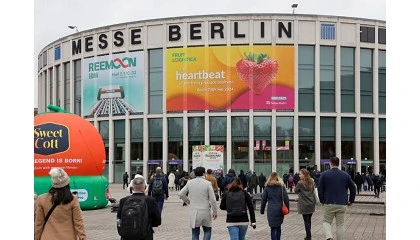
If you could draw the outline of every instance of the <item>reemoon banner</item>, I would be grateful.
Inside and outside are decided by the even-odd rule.
[[[294,110],[294,46],[214,46],[212,47],[178,48],[166,49],[166,111],[197,110],[255,109],[271,109]]]
[[[144,52],[136,52],[117,54],[112,54],[104,56],[82,59],[82,116],[108,114],[111,112],[114,114],[123,114],[128,111],[132,113],[143,112],[144,68]]]

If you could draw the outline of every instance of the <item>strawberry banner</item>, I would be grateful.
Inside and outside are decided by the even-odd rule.
[[[166,56],[166,111],[199,110],[253,109],[271,109],[294,110],[294,46],[215,46],[213,47],[178,48],[167,49]]]

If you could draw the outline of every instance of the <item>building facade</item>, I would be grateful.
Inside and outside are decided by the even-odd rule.
[[[303,168],[326,170],[329,156],[338,156],[341,160],[341,168],[352,174],[359,172],[386,173],[386,21],[334,16],[279,14],[234,14],[179,17],[123,23],[79,32],[59,39],[45,47],[38,56],[38,112],[44,112],[49,104],[56,105],[91,122],[102,135],[107,153],[104,175],[112,182],[121,182],[124,171],[133,173],[141,167],[146,176],[158,166],[162,166],[164,172],[177,169],[190,171],[193,165],[193,146],[209,145],[222,146],[223,169],[252,170],[266,175],[275,170],[281,175]]]

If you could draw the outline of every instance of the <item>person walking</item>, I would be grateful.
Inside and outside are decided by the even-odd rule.
[[[125,189],[125,187],[128,187],[129,183],[128,184],[129,176],[127,172],[126,171],[123,175],[123,189]]]
[[[287,187],[289,188],[290,192],[291,194],[294,186],[294,179],[292,174],[290,173],[287,179]]]
[[[245,173],[243,169],[241,169],[239,174],[238,175],[238,176],[241,181],[242,185],[244,189],[247,189],[248,183],[247,179],[246,178]]]
[[[363,182],[364,184],[363,177],[360,173],[361,172],[357,172],[355,177],[355,181],[357,188],[357,194],[359,195],[362,188]]]
[[[171,171],[168,177],[168,188],[172,191],[176,190],[175,189],[175,181],[176,177],[174,173],[172,172]]]
[[[382,180],[380,176],[378,175],[373,175],[373,179],[372,180],[374,188],[374,194],[375,194],[374,198],[379,198],[380,191],[382,187]]]
[[[304,240],[312,240],[311,231],[311,220],[312,216],[315,211],[316,200],[314,191],[315,187],[315,182],[310,176],[308,169],[301,169],[299,173],[300,180],[295,187],[294,192],[298,194],[299,200],[297,204],[298,214],[302,214],[303,219],[305,228],[306,236]]]
[[[37,197],[36,204],[34,227],[34,240],[40,240],[58,239],[63,240],[86,240],[87,238],[82,214],[77,195],[71,193],[69,184],[70,180],[68,174],[61,168],[52,168],[49,173],[51,177],[51,182],[52,186],[47,193],[42,194]]]
[[[245,240],[245,238],[248,227],[249,224],[255,229],[256,227],[256,222],[255,213],[251,197],[243,187],[242,182],[238,177],[234,177],[228,188],[228,191],[223,194],[220,206],[221,210],[227,210],[226,224],[229,232],[230,240]],[[251,219],[251,223],[249,223],[249,218],[248,215],[247,208]]]
[[[257,193],[258,180],[258,176],[256,175],[255,171],[253,171],[250,178],[249,185],[250,190],[250,194]]]
[[[205,179],[211,183],[216,199],[216,201],[219,201],[218,187],[216,178],[212,175],[213,171],[212,169],[207,169],[206,173],[208,173],[205,175]]]
[[[141,177],[145,179],[145,182],[146,188],[145,192],[148,192],[148,185],[146,180],[143,175],[143,170],[139,169],[138,169],[136,173],[132,178],[127,188],[129,191],[131,195],[132,193],[132,185],[134,178]]]
[[[168,185],[165,177],[162,173],[161,167],[157,167],[155,171],[155,175],[149,182],[148,192],[148,196],[151,196],[156,199],[160,214],[162,214],[163,207],[164,203],[164,201],[168,199],[169,195],[168,190]]]
[[[148,232],[144,240],[153,240],[153,235],[154,231],[153,231],[152,227],[158,227],[161,223],[161,215],[158,208],[157,203],[155,199],[145,195],[146,187],[146,180],[142,177],[137,177],[132,180],[132,191],[133,191],[132,195],[125,197],[120,199],[119,206],[117,214],[117,224],[121,224],[122,215],[122,211],[124,206],[128,199],[137,198],[144,198],[147,206],[148,219],[149,223],[149,227]],[[123,240],[140,240],[140,238],[128,239],[124,236]]]
[[[283,201],[289,210],[289,199],[288,195],[287,190],[282,180],[276,172],[272,172],[267,180],[266,187],[263,192],[261,202],[260,213],[264,214],[266,206],[268,202],[267,211],[267,216],[268,224],[271,229],[271,240],[280,240],[281,236],[281,225],[284,219],[284,216],[281,210],[283,203]]]
[[[175,190],[178,191],[180,190],[180,181],[181,175],[178,169],[177,169],[174,174],[175,176]]]
[[[215,195],[211,183],[204,178],[205,168],[203,167],[195,167],[194,172],[196,177],[188,181],[185,186],[181,190],[179,195],[183,202],[190,206],[190,226],[192,230],[192,240],[199,240],[200,231],[200,227],[202,227],[204,232],[203,240],[210,240],[212,231],[212,220],[215,220],[217,217],[217,205]]]
[[[222,187],[225,191],[227,187],[230,183],[233,178],[234,177],[236,176],[235,171],[233,169],[229,169],[227,174],[225,176],[222,181]]]
[[[265,185],[267,180],[265,175],[263,175],[262,171],[261,173],[258,177],[258,184],[260,189],[260,193],[262,193],[265,188]]]
[[[322,173],[319,180],[318,193],[320,201],[323,205],[323,210],[324,214],[323,221],[323,226],[327,240],[333,240],[333,236],[331,226],[332,221],[335,217],[336,225],[336,230],[337,240],[343,240],[344,227],[345,213],[348,207],[354,203],[356,192],[356,188],[354,183],[348,173],[339,169],[339,163],[340,161],[338,157],[330,157],[330,169]],[[348,195],[348,191],[350,191],[350,195]]]

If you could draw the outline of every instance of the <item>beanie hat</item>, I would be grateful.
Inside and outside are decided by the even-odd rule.
[[[56,188],[60,188],[64,187],[68,185],[70,180],[68,174],[61,168],[52,168],[49,173],[51,176],[52,187]]]

